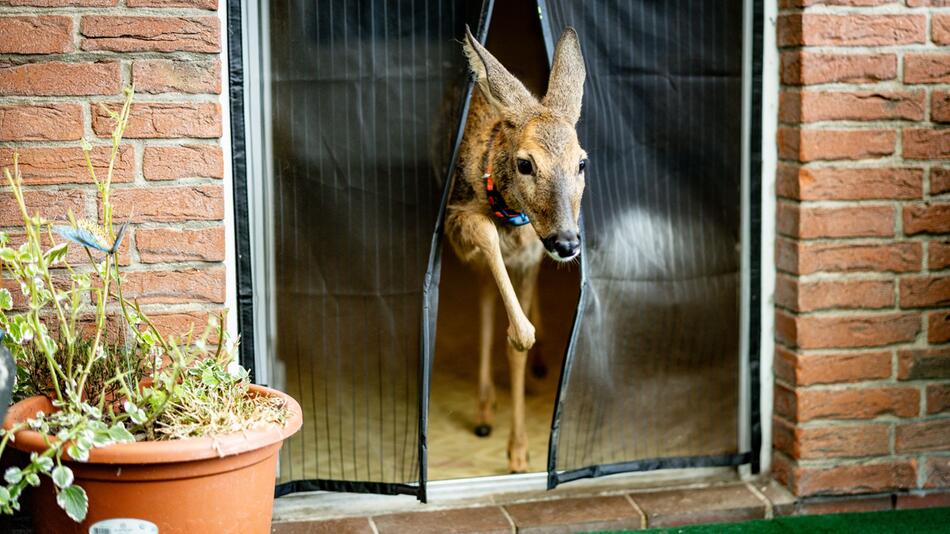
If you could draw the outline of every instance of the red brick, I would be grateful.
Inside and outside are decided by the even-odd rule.
[[[820,5],[845,6],[873,6],[894,3],[896,0],[780,0],[779,5],[780,8],[806,7]]]
[[[371,527],[369,517],[348,517],[350,518],[291,521],[274,522],[270,534],[378,534],[378,529]],[[413,534],[425,534],[419,530],[413,530]]]
[[[667,527],[693,524],[716,523],[732,523],[753,519],[759,519],[765,517],[765,505],[745,485],[736,484],[690,489],[675,489],[634,493],[629,495],[646,517],[646,523],[651,527]],[[558,532],[576,532],[581,530],[555,530],[548,527],[536,532],[547,534]],[[555,501],[547,504],[548,507],[557,506]],[[523,531],[515,520],[519,533]]]
[[[218,5],[218,0],[127,0],[128,7],[146,7],[167,8],[176,7],[193,8],[209,10],[216,10]]]
[[[895,504],[895,508],[900,510],[907,509],[942,508],[950,507],[950,492],[934,492],[926,494],[900,494],[896,495],[897,499]]]
[[[779,164],[777,176],[777,188],[779,196],[803,200],[860,200],[883,199],[920,199],[923,193],[923,170],[914,168],[810,168],[785,164]],[[931,178],[931,189],[933,189],[933,178]]]
[[[804,123],[821,121],[844,120],[862,121],[869,120],[901,119],[923,121],[925,93],[918,91],[797,91],[780,93],[780,119],[787,123]]]
[[[926,388],[926,408],[927,414],[938,414],[946,411],[950,411],[950,384],[944,383],[942,384],[929,384]]]
[[[220,61],[216,59],[210,61],[152,59],[134,61],[132,77],[137,91],[147,93],[166,93],[170,92],[191,93],[220,93],[221,89],[220,66]]]
[[[87,15],[82,18],[80,29],[83,50],[105,50],[121,52],[173,52],[177,51],[215,53],[220,52],[219,23],[217,17],[211,16],[194,17],[130,16],[111,16]]]
[[[928,245],[928,268],[932,270],[940,270],[950,267],[950,242],[946,241],[930,241]]]
[[[933,451],[950,451],[950,419],[939,420],[918,422],[897,425],[896,432],[895,449],[897,453],[903,453]]]
[[[0,53],[7,54],[48,54],[68,52],[73,49],[72,30],[72,18],[64,16],[5,16],[0,18]]]
[[[789,242],[780,238],[776,245],[777,258],[776,262],[778,269],[796,274],[809,274],[817,272],[859,272],[863,271],[884,272],[911,272],[920,270],[922,262],[922,248],[919,242],[910,242],[878,244],[818,242]]]
[[[216,138],[222,135],[222,127],[219,104],[215,103],[141,103],[132,105],[129,122],[125,134],[125,138],[179,138],[183,137],[204,138]],[[107,138],[111,133],[114,122],[102,108],[96,108],[93,117],[92,126],[97,135]]]
[[[107,7],[117,5],[117,0],[0,0],[0,6],[20,7],[20,6],[43,7]]]
[[[795,338],[787,341],[805,349],[838,348],[854,348],[880,346],[903,342],[913,341],[917,336],[921,328],[921,321],[917,314],[883,314],[881,315],[810,316],[797,317],[795,321]]]
[[[932,93],[931,108],[931,120],[935,122],[950,122],[950,92],[936,90]]]
[[[85,198],[82,191],[72,190],[62,190],[58,191],[24,191],[24,201],[30,215],[40,214],[44,218],[57,221],[66,221],[69,209],[79,217],[85,213]],[[0,197],[0,226],[22,226],[22,217],[19,208],[9,192],[1,192]]]
[[[889,237],[895,235],[895,209],[890,206],[820,207],[791,205],[781,203],[778,207],[777,219],[780,233],[804,239],[819,238],[864,237]]]
[[[14,151],[19,152],[19,167],[26,185],[48,185],[74,183],[93,183],[82,149],[78,147],[26,147],[14,149],[4,148],[0,149],[0,161],[5,165],[11,162]],[[134,167],[134,151],[131,146],[125,145],[120,147],[114,166],[113,183],[132,182]],[[103,181],[106,177],[112,147],[94,147],[90,154],[90,159],[97,176]]]
[[[896,146],[896,132],[892,130],[820,130],[785,128],[780,128],[778,132],[779,156],[784,159],[805,162],[820,160],[855,160],[879,158],[893,154]]]
[[[950,232],[950,203],[928,203],[926,204],[914,204],[905,206],[903,210],[903,230],[906,235],[912,235],[922,233],[945,233]]]
[[[372,519],[380,533],[440,534],[446,531],[446,526],[451,525],[453,530],[461,524],[465,527],[459,527],[473,533],[498,534],[506,534],[512,531],[509,521],[500,507],[491,506],[487,507],[450,509],[420,513],[416,512],[409,512],[381,515],[374,515]],[[327,530],[326,532],[335,534],[338,530]]]
[[[787,383],[793,386],[797,384],[797,368],[799,356],[794,352],[784,348],[780,345],[776,345],[773,359],[774,375],[776,380]]]
[[[77,96],[117,94],[121,87],[119,63],[115,62],[81,63],[67,63],[54,61],[42,63],[8,64],[0,66],[0,95],[29,96]]]
[[[796,515],[818,515],[883,511],[888,511],[892,509],[891,495],[859,495],[857,496],[838,496],[832,497],[824,496],[801,499],[798,504]]]
[[[950,129],[905,129],[903,132],[903,154],[905,158],[912,159],[950,159]]]
[[[890,447],[889,425],[880,424],[858,425],[839,425],[828,427],[796,428],[778,420],[775,427],[781,437],[776,440],[776,447],[796,459],[814,459],[877,456],[888,455]]]
[[[75,104],[55,103],[42,103],[44,104],[0,106],[0,141],[49,141],[78,140],[83,136],[82,113],[80,106]]]
[[[143,175],[148,180],[175,180],[185,178],[223,178],[224,170],[223,153],[221,147],[217,145],[183,145],[181,146],[150,146],[145,148],[143,163]]]
[[[891,354],[887,352],[870,352],[803,355],[779,348],[776,351],[776,375],[791,385],[802,386],[854,382],[885,379],[891,377]]]
[[[906,4],[910,7],[946,7],[950,6],[950,0],[907,0]]]
[[[907,53],[904,58],[904,83],[908,84],[915,83],[946,83],[950,82],[950,53]]]
[[[141,188],[137,189],[117,189],[112,192],[113,213],[114,221],[119,222],[129,221],[134,223],[151,222],[171,222],[189,220],[222,220],[224,215],[224,205],[223,188],[219,185],[198,185],[194,186]]]
[[[898,460],[887,462],[865,464],[812,467],[800,467],[795,472],[795,493],[801,496],[823,494],[858,494],[890,491],[898,489],[908,489],[916,486],[916,462],[912,460]]]
[[[934,13],[932,17],[932,39],[936,44],[945,45],[950,45],[950,14],[944,13]]]
[[[945,488],[950,487],[950,457],[931,457],[926,459],[926,464],[924,468],[925,476],[925,488]]]
[[[928,343],[944,343],[950,341],[950,311],[936,311],[928,314]]]
[[[820,45],[845,46],[866,46],[922,43],[926,42],[927,18],[923,15],[910,15],[880,14],[870,15],[854,13],[843,15],[806,13],[779,15],[777,23],[777,45],[783,46]]]
[[[157,263],[187,261],[223,261],[225,252],[225,234],[223,225],[210,228],[192,229],[138,229],[135,234],[136,247],[139,252],[140,260],[144,263]]]
[[[904,308],[929,307],[950,305],[950,276],[917,276],[902,278],[900,282],[900,306]]]
[[[781,58],[781,69],[782,83],[789,85],[805,85],[829,83],[869,83],[895,79],[897,74],[897,59],[895,54],[838,54],[803,51],[796,51],[783,52]]]
[[[797,492],[797,483],[796,478],[798,470],[797,464],[786,455],[773,448],[771,472],[773,478],[780,484],[788,488],[793,493]]]
[[[526,502],[507,504],[505,507],[518,531],[528,534],[541,534],[553,531],[594,531],[630,528],[638,530],[644,520],[639,511],[622,495],[615,495]],[[510,525],[505,531],[512,531]]]
[[[138,300],[142,304],[183,304],[206,303],[223,303],[225,299],[225,268],[211,268],[209,269],[197,269],[149,271],[127,271],[123,290],[126,298]]]
[[[901,417],[913,417],[918,415],[920,410],[920,394],[916,388],[906,387],[870,387],[868,388],[841,390],[800,390],[796,391],[798,421],[803,422],[815,419],[869,419],[884,415],[893,415]]]
[[[196,335],[202,334],[207,326],[211,313],[204,311],[196,311],[194,312],[168,313],[149,313],[148,316],[159,332],[166,337],[173,336],[179,339],[184,338],[190,330]],[[217,342],[217,336],[209,336],[209,341],[213,342]]]
[[[930,171],[930,194],[935,195],[950,192],[950,168],[934,167]]]
[[[794,392],[778,383],[774,389],[774,404],[775,414],[783,417],[791,421],[797,420],[797,401]]]
[[[898,379],[903,380],[936,379],[950,379],[950,348],[942,348],[940,349],[914,349],[902,350],[898,352]]]
[[[798,298],[796,311],[807,312],[826,309],[841,308],[888,308],[894,305],[895,298],[894,283],[889,280],[819,280],[819,281],[799,283],[798,292]]]

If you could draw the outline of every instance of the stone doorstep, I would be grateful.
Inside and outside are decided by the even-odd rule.
[[[950,506],[950,491],[805,498],[798,501],[783,487],[773,480],[715,485],[699,488],[669,489],[583,497],[568,497],[475,507],[388,514],[366,517],[274,523],[272,534],[370,534],[542,533],[549,534],[675,526],[705,523],[735,522],[786,515],[804,515]]]
[[[733,522],[771,517],[774,512],[793,513],[795,499],[775,482],[754,484],[735,483],[697,488],[651,491],[506,503],[501,505],[389,514],[369,517],[274,523],[272,534],[312,534],[335,533],[347,534],[510,533],[565,533],[683,525],[700,523]]]

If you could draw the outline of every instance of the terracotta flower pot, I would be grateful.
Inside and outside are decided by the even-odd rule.
[[[44,476],[42,486],[34,494],[32,510],[35,530],[39,534],[89,533],[92,526],[109,519],[138,519],[154,524],[161,534],[186,533],[266,533],[270,531],[278,450],[284,440],[298,431],[303,421],[299,404],[287,394],[252,384],[251,392],[284,398],[290,413],[284,428],[270,426],[218,437],[122,444],[93,449],[87,462],[66,461],[75,474],[75,483],[84,488],[89,498],[89,510],[84,523],[76,524],[58,507],[50,480]],[[47,397],[32,397],[11,406],[4,422],[5,428],[33,416],[38,411],[50,412],[52,407]],[[16,435],[15,448],[27,452],[45,450],[43,435],[25,429]]]

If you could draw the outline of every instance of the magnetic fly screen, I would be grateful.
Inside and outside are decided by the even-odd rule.
[[[628,0],[589,2],[546,0],[550,34],[557,37],[565,26],[575,26],[581,39],[588,71],[579,135],[591,161],[583,207],[584,283],[574,341],[562,381],[549,466],[552,486],[571,479],[622,471],[675,467],[736,464],[747,460],[737,442],[739,390],[740,211],[743,1],[712,2]]]
[[[420,342],[424,280],[461,98],[468,78],[458,40],[466,22],[477,28],[480,3],[449,0],[326,0],[282,0],[269,3],[270,121],[272,148],[275,318],[272,381],[301,402],[305,416],[304,427],[281,449],[279,482],[287,483],[278,492],[315,489],[411,492],[420,478]]]

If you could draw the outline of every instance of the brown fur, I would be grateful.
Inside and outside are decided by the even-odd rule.
[[[494,388],[490,370],[490,346],[495,300],[500,293],[508,319],[508,356],[511,378],[513,417],[508,446],[510,471],[523,473],[528,467],[526,432],[524,428],[524,380],[527,350],[535,344],[535,328],[528,316],[538,323],[538,310],[532,310],[539,268],[545,249],[540,240],[563,231],[577,232],[584,177],[579,165],[587,156],[578,143],[575,126],[580,114],[585,69],[576,32],[568,27],[557,44],[547,94],[540,102],[468,32],[464,49],[479,87],[473,94],[446,219],[446,233],[457,255],[476,270],[482,285],[480,312],[481,321],[478,426],[489,429],[493,421]],[[483,176],[490,156],[494,183],[510,208],[527,213],[531,223],[516,227],[496,220],[490,213]],[[518,158],[532,162],[532,175],[521,174],[516,167]]]

